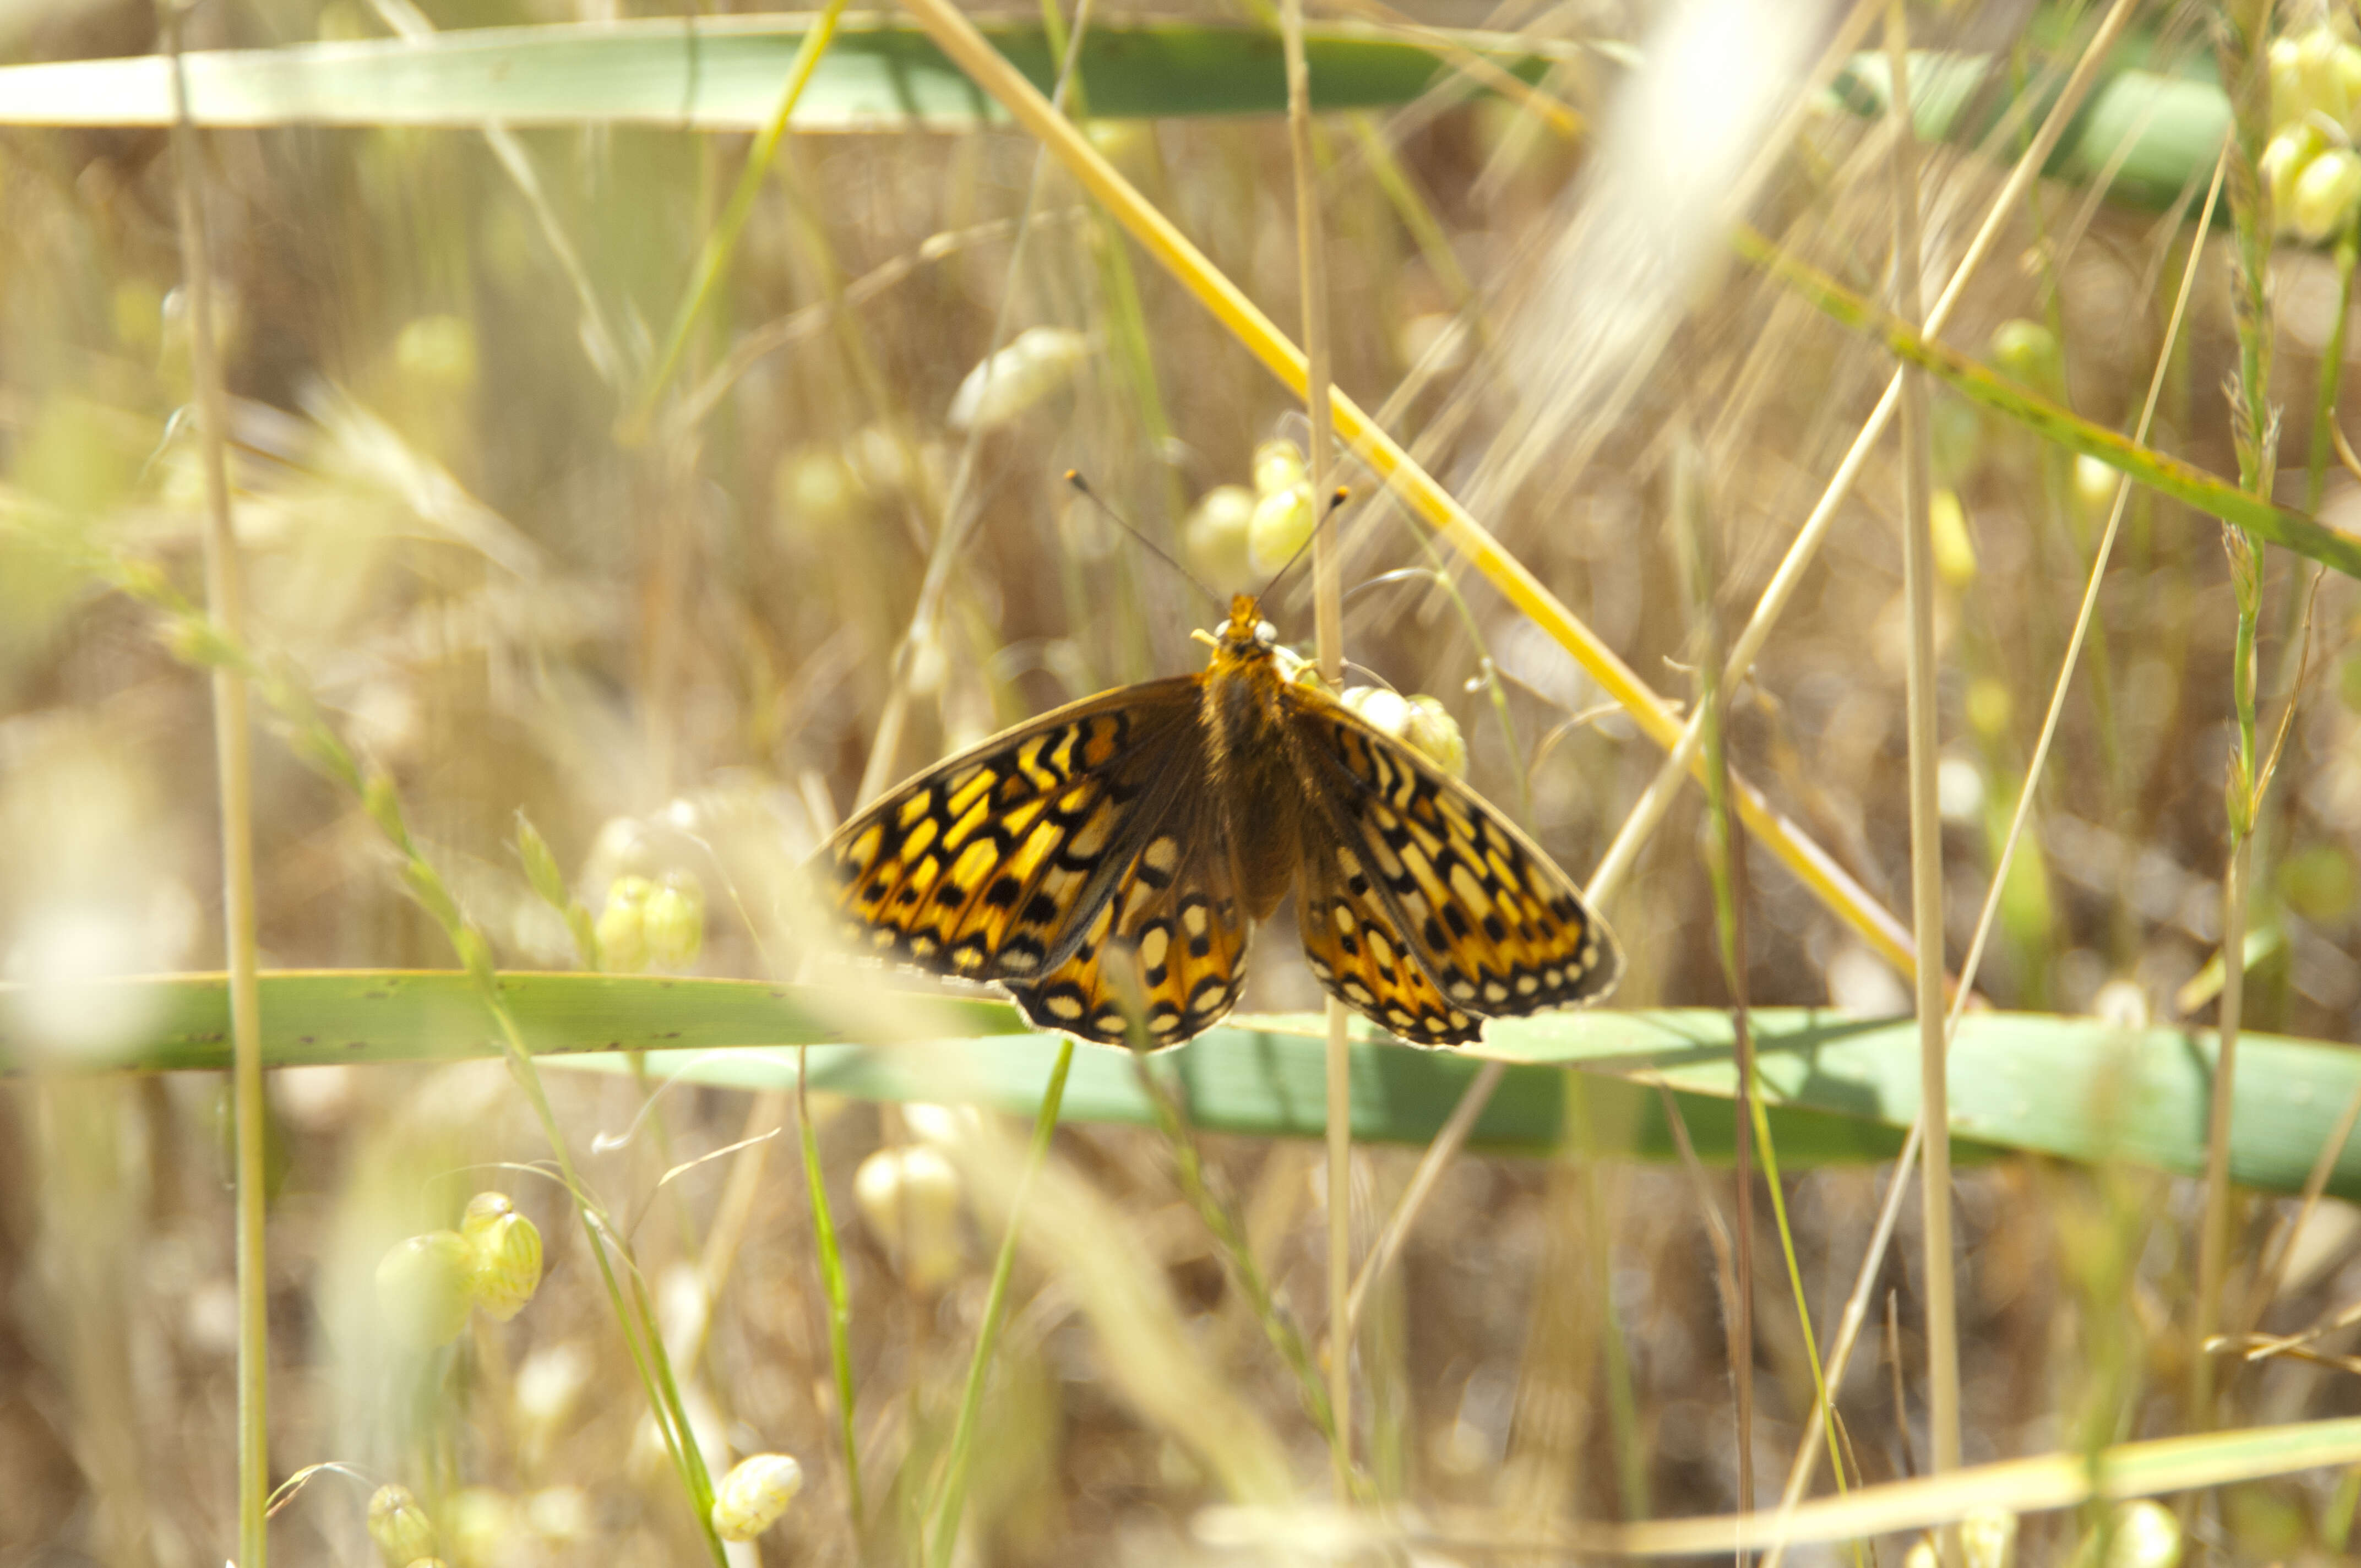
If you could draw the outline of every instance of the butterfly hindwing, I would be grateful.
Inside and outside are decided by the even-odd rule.
[[[1415,1043],[1436,1046],[1468,1043],[1477,1037],[1482,1020],[1446,1002],[1412,952],[1388,898],[1371,880],[1367,865],[1353,849],[1316,828],[1307,836],[1301,878],[1297,890],[1299,927],[1309,967],[1324,988],[1381,1027]]]
[[[1145,835],[1115,879],[1115,892],[1095,913],[1083,941],[1065,962],[1037,983],[1008,983],[1009,990],[1033,1022],[1105,1044],[1125,1045],[1136,1014],[1150,1049],[1177,1045],[1205,1030],[1231,1010],[1242,984],[1248,926],[1236,895],[1223,812],[1199,779],[1191,784],[1155,829]]]
[[[1195,677],[1176,677],[1102,694],[995,736],[909,781],[840,828],[822,853],[835,873],[834,906],[854,950],[974,981],[1030,981],[1061,969],[1089,941],[1089,927],[1114,897],[1123,874],[1191,774],[1203,772]]]
[[[1337,856],[1347,893],[1357,876],[1370,890],[1361,900],[1385,919],[1388,944],[1408,949],[1433,997],[1423,1008],[1400,1003],[1417,1026],[1404,1030],[1387,1007],[1374,1010],[1338,992],[1376,1022],[1420,1043],[1461,1043],[1475,1038],[1479,1023],[1452,1024],[1453,1014],[1516,1017],[1602,994],[1618,978],[1621,956],[1606,927],[1587,908],[1573,882],[1497,811],[1428,760],[1317,693],[1290,688],[1296,733],[1309,765],[1306,784],[1338,839]],[[1318,949],[1308,916],[1304,926],[1307,952],[1335,969],[1336,956]]]

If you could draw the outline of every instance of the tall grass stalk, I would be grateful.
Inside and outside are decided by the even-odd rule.
[[[1333,690],[1342,690],[1341,568],[1334,509],[1327,504],[1334,467],[1325,248],[1304,49],[1302,0],[1282,0],[1280,10],[1287,84],[1306,383],[1304,394],[1310,427],[1309,477],[1317,514],[1312,542],[1316,659],[1321,674]],[[1345,1502],[1352,1491],[1351,1370],[1353,1342],[1351,1240],[1351,1096],[1348,1014],[1333,995],[1326,1002],[1325,1073],[1327,1182],[1328,1391],[1336,1431],[1332,1454],[1336,1499]]]
[[[768,175],[795,109],[834,37],[846,0],[829,0],[799,44],[772,115],[756,137],[727,205],[705,239],[693,277],[677,308],[664,344],[624,422],[621,433],[626,441],[635,441],[645,433],[655,409],[686,354],[696,325],[715,291]]]
[[[2258,768],[2255,716],[2256,641],[2262,587],[2262,541],[2246,529],[2225,522],[2223,534],[2236,615],[2231,674],[2236,745],[2224,789],[2226,847],[2221,952],[2224,972],[2217,1023],[2218,1044],[2208,1124],[2207,1158],[2191,1349],[2190,1420],[2202,1428],[2213,1422],[2216,1380],[2209,1342],[2222,1321],[2231,1238],[2230,1141],[2246,965],[2246,912]],[[2268,275],[2273,218],[2258,164],[2268,132],[2270,0],[2243,0],[2225,7],[2221,21],[2222,77],[2233,109],[2233,134],[2226,158],[2234,242],[2232,314],[2239,343],[2239,365],[2230,413],[2242,490],[2268,499],[2275,472],[2277,416],[2268,400],[2273,322]]]
[[[1738,1105],[1733,1130],[1732,1174],[1735,1201],[1732,1309],[1729,1335],[1735,1424],[1738,1508],[1742,1511],[1754,1507],[1753,1260],[1753,1108],[1757,1096],[1748,1006],[1743,840],[1734,826],[1730,806],[1720,643],[1714,596],[1718,577],[1709,560],[1700,454],[1685,433],[1673,452],[1671,521],[1689,601],[1697,685],[1697,708],[1707,768],[1706,785],[1709,833],[1706,866],[1713,898],[1718,951],[1732,1020]]]
[[[1008,1292],[1025,1215],[1025,1199],[1049,1153],[1074,1050],[1074,1038],[1063,1035],[1046,1086],[1024,1167],[1010,1201],[1007,1223],[994,1265],[977,1341],[970,1361],[943,1475],[929,1510],[925,1547],[927,1562],[935,1568],[945,1568],[950,1561],[965,1504],[974,1436],[999,1333],[1006,1314]]]
[[[1924,372],[1905,367],[1898,419],[1903,473],[1905,586],[1909,620],[1907,699],[1912,908],[1916,951],[1916,1002],[1921,1041],[1920,1114],[1926,1128],[1921,1187],[1930,1470],[1938,1477],[1960,1468],[1961,1449],[1956,1294],[1953,1266],[1943,955],[1944,912],[1941,827],[1938,788],[1938,744],[1928,401]],[[1916,138],[1911,126],[1906,14],[1902,0],[1891,0],[1885,30],[1893,82],[1895,313],[1916,331],[1920,316],[1921,238]],[[1960,1563],[1957,1532],[1946,1530],[1941,1552],[1947,1565]]]
[[[223,864],[223,918],[231,1002],[236,1179],[236,1416],[238,1563],[261,1568],[267,1558],[269,1315],[266,1241],[265,1107],[258,990],[251,727],[246,672],[227,663],[215,664],[211,677]],[[232,644],[245,641],[245,588],[228,488],[226,407],[214,335],[213,286],[199,149],[191,118],[181,47],[187,6],[170,0],[162,16],[171,60],[175,118],[172,143],[181,262],[188,291],[188,328],[205,504],[203,543],[208,613],[213,632]]]
[[[856,810],[882,794],[895,767],[911,696],[910,678],[922,639],[937,634],[944,599],[976,510],[971,501],[985,425],[979,420],[967,431],[947,496],[943,501],[910,620],[895,654],[890,684],[855,798]],[[1044,200],[1050,155],[1045,148],[1036,154],[1008,259],[1006,276],[983,365],[991,366],[1007,341],[1028,238]],[[1093,0],[1080,0],[1047,110],[1063,124],[1062,106],[1076,80],[1082,47],[1088,35]],[[905,455],[914,472],[921,471],[919,455],[914,446]]]
[[[2052,690],[2042,733],[2026,770],[2024,788],[1994,868],[1945,1025],[1947,1046],[1955,1037],[1980,971],[1981,959],[2003,895],[2015,847],[2021,835],[2058,727],[2132,488],[2127,483],[2120,488],[2089,573],[2074,634],[2070,638]],[[1827,1360],[1828,1378],[1840,1382],[1868,1311],[1924,1137],[1926,1120],[1923,1106],[1894,1164],[1894,1172]],[[2171,370],[2222,185],[2223,166],[2218,165],[2187,258],[2135,437],[2143,442]],[[1783,1515],[1797,1507],[1816,1468],[1825,1415],[1817,1406],[1809,1414],[1780,1503]],[[1764,1568],[1776,1568],[1783,1548],[1767,1557]]]
[[[865,1511],[857,1439],[856,1408],[857,1391],[852,1371],[849,1338],[850,1311],[849,1292],[837,1231],[827,1190],[807,1098],[808,1047],[798,1047],[796,1082],[796,1108],[799,1143],[826,1304],[826,1323],[835,1395],[837,1435],[846,1482],[848,1508],[857,1535],[865,1526]]]

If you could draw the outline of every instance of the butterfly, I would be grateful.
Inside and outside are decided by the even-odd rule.
[[[1069,705],[989,739],[908,780],[842,826],[813,860],[854,950],[943,974],[1000,984],[1035,1025],[1104,1044],[1175,1047],[1220,1021],[1239,996],[1250,926],[1269,917],[1292,889],[1307,963],[1323,988],[1375,1024],[1412,1044],[1443,1047],[1477,1040],[1485,1017],[1525,1015],[1603,996],[1622,967],[1618,943],[1565,872],[1494,807],[1405,743],[1375,728],[1326,692],[1284,674],[1274,629],[1242,593],[1202,672],[1117,688]]]

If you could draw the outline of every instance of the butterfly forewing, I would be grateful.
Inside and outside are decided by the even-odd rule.
[[[974,980],[1029,981],[1063,968],[1086,943],[1090,923],[1114,899],[1124,873],[1173,802],[1191,768],[1202,773],[1195,678],[1177,677],[1103,694],[993,738],[908,782],[839,829],[824,852],[836,874],[835,908],[857,950]]]
[[[1465,1043],[1481,1025],[1469,1014],[1519,1016],[1602,994],[1620,973],[1620,955],[1605,926],[1589,912],[1570,879],[1487,803],[1410,747],[1381,733],[1321,694],[1290,686],[1295,727],[1311,775],[1306,784],[1336,833],[1340,886],[1321,887],[1333,927],[1340,896],[1352,898],[1348,918],[1382,921],[1383,948],[1374,955],[1365,936],[1356,970],[1338,964],[1355,955],[1319,947],[1312,916],[1314,867],[1307,866],[1303,922],[1307,952],[1334,971],[1328,987],[1380,1025],[1422,1043]],[[1375,995],[1383,969],[1369,960],[1398,949],[1407,951],[1429,985],[1423,1006],[1365,1004],[1345,986],[1348,976]],[[1367,883],[1367,895],[1353,895],[1354,883]]]

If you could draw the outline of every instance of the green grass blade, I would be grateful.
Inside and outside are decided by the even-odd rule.
[[[895,995],[890,1049],[838,1045],[879,1013],[874,992],[733,981],[504,972],[500,994],[535,1057],[617,1072],[641,1049],[652,1075],[750,1089],[795,1083],[795,1046],[811,1045],[812,1088],[875,1101],[976,1102],[1028,1116],[1037,1111],[1059,1047],[1003,1003]],[[2084,1019],[1995,1013],[1964,1018],[1953,1053],[1954,1134],[1986,1153],[2012,1147],[2090,1163],[2116,1157],[2184,1175],[2202,1170],[2213,1035],[2198,1029],[2118,1030]],[[1671,1087],[1704,1157],[1729,1158],[1736,1082],[1728,1015],[1708,1009],[1574,1013],[1493,1024],[1482,1054],[1515,1064],[1471,1140],[1479,1152],[1541,1154],[1560,1145],[1567,1103],[1563,1066],[1600,1073],[1587,1091],[1605,1156],[1677,1157],[1652,1081]],[[1917,1106],[1916,1044],[1908,1020],[1865,1020],[1795,1008],[1755,1011],[1759,1075],[1784,1162],[1790,1168],[1892,1157]],[[227,1060],[227,993],[219,975],[96,982],[65,991],[0,985],[0,1071],[221,1069]],[[467,975],[436,971],[304,971],[265,976],[265,1059],[273,1066],[443,1060],[499,1055]],[[1171,1059],[1199,1128],[1249,1135],[1316,1138],[1323,1135],[1322,1020],[1309,1014],[1239,1020],[1202,1036]],[[2249,1035],[2232,1146],[2235,1179],[2263,1191],[2295,1192],[2361,1078],[2361,1056],[2333,1044]],[[1480,1058],[1361,1040],[1353,1048],[1355,1138],[1422,1145],[1440,1129]],[[1120,1051],[1077,1052],[1063,1111],[1071,1121],[1153,1124],[1153,1113]],[[2361,1146],[2344,1150],[2327,1190],[2361,1199]],[[68,1054],[61,1031],[111,1025],[114,1045]]]
[[[1737,247],[1746,258],[1770,272],[1839,323],[1875,337],[1898,357],[1928,370],[1966,399],[2015,422],[2037,436],[2071,452],[2097,459],[2143,485],[2351,576],[2361,578],[2361,540],[2326,526],[2316,520],[2082,418],[2027,390],[1960,351],[1925,339],[1887,312],[1752,231],[1741,229]]]

